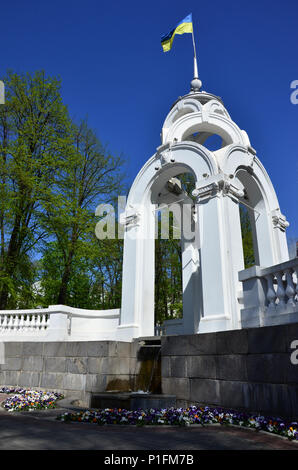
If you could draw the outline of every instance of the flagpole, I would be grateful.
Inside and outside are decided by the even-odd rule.
[[[193,29],[195,28],[192,28],[192,37],[194,53],[194,78],[199,78],[198,75],[198,69],[197,60],[196,49],[194,36],[194,32]]]

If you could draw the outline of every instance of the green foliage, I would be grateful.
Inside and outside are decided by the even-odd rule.
[[[244,205],[240,204],[239,206],[240,212],[240,217],[242,236],[244,263],[245,269],[250,267],[255,264],[255,260],[253,242],[252,230],[249,211]]]
[[[9,72],[4,79],[6,86],[6,103],[0,107],[0,309],[23,306],[32,307],[37,303],[55,302],[64,304],[69,297],[75,305],[88,302],[90,285],[88,278],[93,268],[86,254],[90,251],[89,246],[96,247],[94,232],[96,221],[94,209],[101,202],[111,202],[121,191],[121,158],[109,155],[85,121],[77,125],[69,117],[66,106],[62,103],[59,79],[44,76],[44,72],[22,75]],[[36,279],[41,281],[43,295],[36,293],[34,287]],[[42,256],[38,270],[32,269],[36,257]]]
[[[6,308],[11,300],[16,298],[16,293],[21,286],[25,291],[31,276],[26,276],[21,267],[26,265],[26,257],[30,257],[39,246],[46,235],[39,221],[44,202],[52,201],[55,176],[59,170],[70,143],[69,138],[70,121],[65,107],[62,102],[60,94],[60,83],[56,78],[48,79],[43,72],[37,72],[33,74],[20,75],[10,72],[4,80],[6,87],[6,103],[0,107],[0,243],[1,256],[0,299],[0,308]],[[19,272],[23,273],[20,280]]]

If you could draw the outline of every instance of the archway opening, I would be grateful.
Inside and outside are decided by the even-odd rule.
[[[242,240],[243,253],[244,265],[245,269],[246,269],[256,264],[255,260],[255,256],[253,238],[253,230],[251,210],[244,204],[240,203],[239,206],[240,217]]]
[[[183,206],[177,204],[185,197],[189,201],[193,200],[192,192],[195,187],[195,178],[192,173],[186,172],[180,173],[168,180],[164,188],[159,194],[159,202],[155,220],[156,226],[155,251],[155,327],[159,328],[163,325],[165,321],[174,320],[181,320],[183,317],[183,275],[182,268],[183,246],[181,238],[181,210]],[[179,202],[175,203],[175,199],[169,203],[170,195],[174,195]]]

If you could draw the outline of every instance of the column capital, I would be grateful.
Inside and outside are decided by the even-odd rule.
[[[237,200],[244,196],[244,191],[231,182],[229,177],[223,174],[221,174],[206,179],[205,182],[197,185],[195,190],[192,192],[193,196],[197,197],[199,202],[203,200],[221,195],[225,196],[229,196]]]

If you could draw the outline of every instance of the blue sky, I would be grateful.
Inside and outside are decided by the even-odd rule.
[[[72,117],[77,119],[88,117],[89,123],[113,154],[122,154],[126,161],[127,180],[130,184],[145,161],[152,155],[159,144],[162,124],[172,104],[178,97],[187,93],[193,73],[193,53],[191,35],[176,36],[171,52],[163,53],[159,39],[192,11],[197,48],[199,71],[204,90],[222,97],[225,105],[234,121],[249,134],[251,143],[268,172],[275,187],[282,211],[291,223],[287,236],[298,239],[298,138],[298,106],[291,103],[290,83],[298,78],[298,2],[294,0],[255,0],[163,1],[152,0],[148,2],[130,0],[122,1],[33,0],[21,1],[12,0],[1,5],[1,76],[9,69],[19,72],[34,71],[44,69],[48,75],[60,76],[62,83],[62,95]]]

